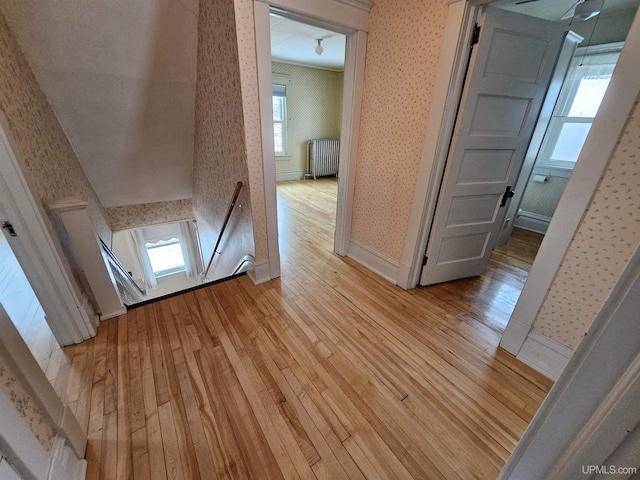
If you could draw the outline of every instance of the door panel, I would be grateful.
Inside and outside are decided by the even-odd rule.
[[[500,205],[506,188],[515,184],[552,75],[564,35],[564,27],[558,24],[487,6],[481,20],[481,32],[478,45],[474,46],[457,121],[426,253],[428,259],[421,276],[421,285],[433,284],[483,273],[503,222],[506,209]]]

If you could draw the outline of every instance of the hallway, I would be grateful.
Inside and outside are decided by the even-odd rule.
[[[551,382],[497,347],[500,335],[498,275],[490,276],[468,295],[461,295],[467,287],[438,286],[404,292],[349,259],[332,254],[332,209],[327,207],[332,186],[323,180],[312,183],[303,196],[293,195],[286,184],[279,188],[279,205],[282,278],[256,286],[245,276],[142,307],[101,323],[96,338],[64,349],[72,363],[55,385],[88,432],[88,479],[237,478],[391,478],[438,479],[495,478],[549,389]]]

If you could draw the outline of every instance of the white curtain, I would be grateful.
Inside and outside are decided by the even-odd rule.
[[[185,270],[187,278],[196,277],[203,271],[203,266],[196,229],[192,221],[184,221],[179,223],[179,229],[181,242],[181,246],[185,263]]]
[[[136,267],[140,270],[142,277],[148,288],[152,289],[157,287],[157,282],[156,277],[153,271],[146,247],[146,243],[142,229],[129,230],[129,238],[132,248],[134,260],[137,264]]]

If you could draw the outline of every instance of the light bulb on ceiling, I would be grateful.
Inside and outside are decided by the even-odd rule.
[[[321,44],[322,40],[323,39],[317,39],[318,44],[315,49],[315,53],[319,56],[322,55],[322,54],[324,50]]]

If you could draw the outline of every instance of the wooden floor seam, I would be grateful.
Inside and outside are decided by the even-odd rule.
[[[494,254],[485,276],[405,291],[351,260],[332,253],[337,183],[334,178],[312,181],[284,182],[278,185],[278,211],[282,277],[256,286],[247,275],[149,304],[100,323],[96,338],[65,348],[53,386],[87,432],[87,479],[390,479],[495,479],[553,383],[497,346],[515,303],[539,239],[524,233]]]

